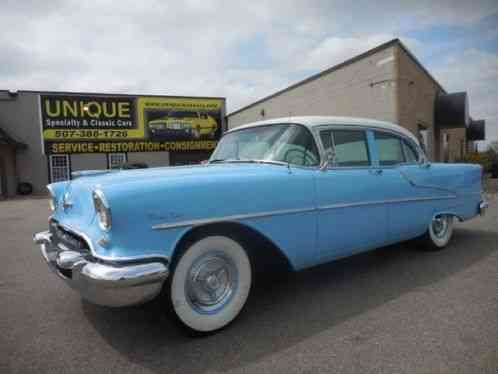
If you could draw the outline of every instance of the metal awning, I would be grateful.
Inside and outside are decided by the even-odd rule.
[[[437,96],[435,104],[435,124],[440,128],[467,128],[470,123],[468,97],[466,92],[456,92],[458,93],[441,94]]]
[[[466,130],[466,132],[467,140],[472,141],[486,140],[485,139],[485,120],[471,120],[469,125]]]
[[[0,145],[9,145],[14,147],[17,149],[23,149],[28,148],[26,144],[16,140],[0,127]]]

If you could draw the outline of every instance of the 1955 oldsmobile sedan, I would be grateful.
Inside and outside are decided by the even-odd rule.
[[[157,168],[140,170],[83,172],[73,177],[73,181],[50,184],[52,214],[47,231],[36,234],[34,239],[50,267],[70,286],[92,303],[115,307],[143,303],[161,294],[184,326],[197,332],[211,332],[226,326],[241,312],[250,292],[255,266],[260,260],[280,259],[292,270],[298,270],[364,251],[419,237],[422,248],[441,249],[447,245],[452,235],[454,219],[464,221],[484,213],[487,205],[481,197],[482,168],[478,165],[429,163],[417,139],[407,130],[394,124],[358,118],[321,117],[294,117],[257,122],[226,132],[206,165]]]

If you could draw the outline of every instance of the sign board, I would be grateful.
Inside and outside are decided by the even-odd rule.
[[[72,153],[150,152],[159,151],[184,152],[195,151],[210,151],[214,149],[222,133],[224,126],[224,100],[216,98],[203,98],[127,96],[112,96],[100,95],[96,96],[47,94],[40,96],[41,122],[42,137],[45,154]]]

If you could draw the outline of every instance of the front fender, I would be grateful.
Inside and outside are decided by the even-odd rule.
[[[314,256],[316,247],[316,229],[314,179],[314,170],[295,169],[290,172],[283,166],[258,165],[241,175],[237,170],[213,177],[208,174],[199,175],[195,178],[184,178],[180,180],[158,181],[151,183],[140,181],[104,188],[104,192],[111,206],[113,226],[107,237],[107,246],[96,245],[97,253],[114,256],[162,255],[171,258],[178,242],[192,227],[208,222],[236,221],[259,232],[277,245],[295,268],[305,267]]]

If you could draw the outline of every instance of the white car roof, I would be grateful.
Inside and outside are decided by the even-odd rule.
[[[354,117],[324,116],[295,116],[291,117],[284,117],[259,121],[240,126],[230,130],[228,132],[259,126],[274,124],[289,123],[294,123],[303,125],[311,129],[318,126],[327,125],[334,125],[372,127],[397,132],[409,138],[419,146],[420,146],[419,142],[416,136],[408,130],[396,124],[388,122],[364,118]]]

